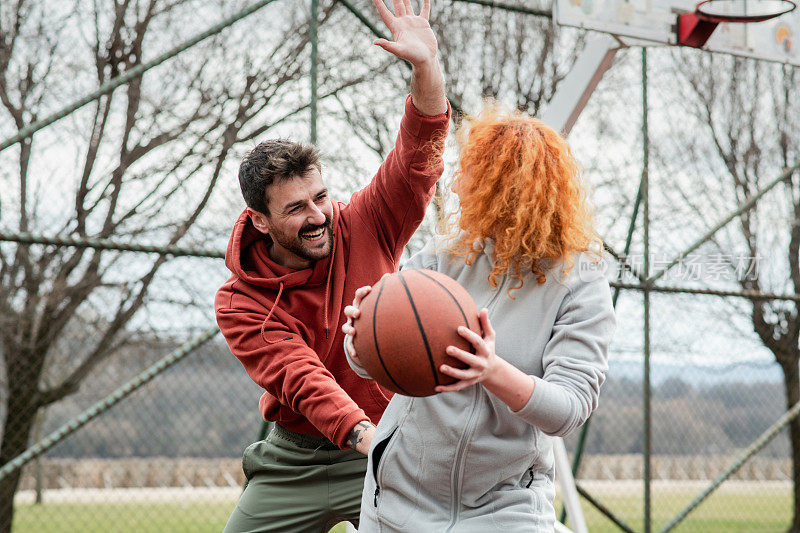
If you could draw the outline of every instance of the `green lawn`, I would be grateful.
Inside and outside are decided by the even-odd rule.
[[[18,505],[15,510],[13,533],[78,533],[103,532],[126,533],[167,533],[211,532],[219,533],[223,528],[235,504],[194,503],[185,505],[173,504],[45,504],[39,505]]]
[[[791,506],[791,491],[789,486],[766,483],[742,483],[730,482],[723,485],[688,515],[673,531],[689,533],[751,533],[782,532],[786,530],[790,520]],[[637,532],[643,530],[643,488],[636,484],[617,490],[613,484],[600,484],[599,487],[588,487],[589,492],[620,519]],[[673,483],[668,488],[655,482],[652,490],[651,508],[652,530],[657,531],[686,507],[707,485],[703,482],[684,487]],[[619,528],[587,502],[581,501],[590,533],[605,533],[620,532]],[[560,514],[560,504],[556,506]]]
[[[15,511],[12,533],[89,533],[93,532],[136,533],[219,533],[223,528],[235,504],[194,503],[185,505],[173,504],[86,504],[82,505],[72,504],[17,505]],[[342,524],[331,529],[331,533],[344,533],[346,527]]]
[[[99,504],[69,504],[17,505],[13,533],[80,533],[103,532],[126,533],[146,533],[221,532],[234,503],[148,504]],[[751,533],[784,531],[788,523],[791,503],[789,489],[784,487],[771,487],[754,483],[747,490],[722,488],[692,513],[675,531],[682,532],[732,532]],[[642,502],[641,491],[636,486],[617,491],[613,485],[589,491],[636,531],[642,531]],[[653,531],[658,529],[682,509],[698,492],[697,487],[679,488],[665,490],[653,489]],[[584,508],[590,533],[618,532],[618,528],[584,501]],[[337,526],[331,533],[344,533],[344,526]]]

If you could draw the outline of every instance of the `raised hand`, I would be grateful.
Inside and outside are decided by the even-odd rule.
[[[394,40],[393,42],[385,39],[377,39],[374,43],[398,57],[406,60],[416,67],[422,67],[435,60],[438,48],[437,41],[428,21],[430,13],[430,0],[424,0],[419,15],[415,14],[410,0],[393,0],[394,6],[394,15],[386,6],[383,0],[373,0],[378,11],[383,21],[391,32]]]

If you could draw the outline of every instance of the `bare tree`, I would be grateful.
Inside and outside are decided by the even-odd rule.
[[[432,23],[439,43],[440,59],[447,83],[448,96],[456,112],[477,112],[485,99],[490,98],[509,106],[536,115],[553,94],[557,85],[568,71],[584,40],[579,32],[571,30],[559,30],[550,18],[511,12],[498,8],[489,8],[457,2],[438,5],[434,11]],[[349,109],[347,115],[355,134],[371,149],[383,156],[391,149],[394,131],[384,125],[386,114],[372,107]],[[393,90],[384,92],[392,98],[380,100],[379,104],[389,103],[395,106],[396,94],[407,90],[403,71],[398,70],[394,76],[385,78],[384,83]]]
[[[690,89],[688,102],[705,129],[692,139],[709,148],[712,164],[704,163],[701,173],[715,172],[731,199],[738,205],[800,159],[800,107],[796,98],[796,88],[800,77],[796,69],[789,66],[721,56],[685,55],[686,67],[681,69]],[[749,259],[749,272],[737,272],[736,278],[743,289],[755,291],[800,294],[800,177],[796,171],[754,208],[744,212],[737,218],[735,231],[719,235],[714,244],[723,252],[742,251]],[[783,382],[787,409],[800,401],[800,315],[797,303],[793,301],[753,299],[746,310],[758,339],[774,356],[783,373]],[[800,421],[796,418],[789,424],[794,490],[794,512],[789,532],[800,532]]]
[[[56,234],[85,238],[144,239],[166,245],[184,243],[231,166],[229,161],[239,145],[251,143],[276,127],[303,115],[308,109],[308,15],[304,4],[282,4],[270,15],[259,14],[92,103],[79,112],[0,154],[1,224],[25,232]],[[114,354],[133,334],[128,326],[151,299],[150,293],[169,256],[140,257],[132,263],[118,252],[62,247],[40,247],[0,243],[0,351],[4,371],[0,465],[25,451],[38,412],[78,390],[91,371]],[[196,21],[217,20],[242,7],[244,3],[179,0],[100,0],[68,6],[56,1],[15,0],[0,7],[0,137],[9,137],[30,123],[205,28]],[[333,54],[321,68],[321,96],[328,97],[365,80],[368,74],[357,69],[342,69],[353,57]],[[20,477],[18,472],[0,481],[0,531],[11,531],[13,500]],[[80,350],[58,351],[68,331],[85,330]],[[321,8],[320,21],[324,26],[336,3],[330,2]],[[45,380],[48,369],[58,362],[59,372]]]

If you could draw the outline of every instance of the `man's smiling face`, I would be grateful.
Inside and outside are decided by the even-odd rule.
[[[303,175],[275,182],[268,186],[266,192],[269,214],[263,214],[249,209],[250,217],[258,230],[271,236],[273,243],[270,253],[271,258],[279,264],[297,270],[311,267],[315,261],[328,257],[331,253],[333,245],[333,235],[331,225],[333,208],[319,170],[310,167]]]

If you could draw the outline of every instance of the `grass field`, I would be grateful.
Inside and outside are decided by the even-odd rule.
[[[713,533],[717,532],[732,533],[776,533],[785,531],[790,521],[791,505],[791,486],[783,483],[757,482],[740,483],[732,482],[723,485],[682,521],[673,531],[682,532]],[[626,483],[624,488],[615,483],[603,482],[587,489],[618,517],[634,530],[643,531],[643,485]],[[665,485],[655,481],[652,492],[651,518],[654,532],[664,525],[682,510],[706,487],[705,483],[692,482],[686,485]],[[620,529],[586,502],[582,502],[590,533],[604,533],[619,532]]]
[[[92,532],[147,533],[220,532],[235,503],[196,502],[186,503],[124,503],[100,503],[71,503],[19,504],[16,508],[13,533],[88,533]],[[777,532],[785,530],[790,514],[791,496],[789,484],[762,482],[725,484],[690,515],[675,531],[684,532],[735,532],[746,533]],[[604,482],[587,485],[587,489],[605,505],[635,530],[642,530],[642,507],[641,484],[626,482]],[[657,482],[653,485],[652,515],[654,530],[665,523],[682,509],[705,486],[700,483],[662,485]],[[619,532],[617,527],[584,502],[584,509],[590,533]],[[344,533],[344,526],[337,526],[331,532]]]

